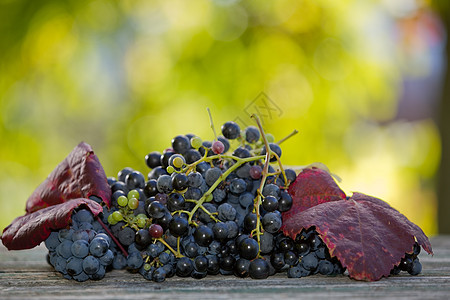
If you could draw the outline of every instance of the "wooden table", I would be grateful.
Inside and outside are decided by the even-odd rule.
[[[319,275],[298,279],[289,279],[283,273],[264,280],[241,279],[233,276],[208,276],[201,280],[173,277],[162,283],[155,283],[144,279],[141,275],[115,270],[108,273],[105,278],[99,281],[90,281],[82,283],[66,280],[47,264],[45,257],[47,251],[42,245],[34,249],[18,251],[8,251],[0,243],[0,299],[131,299],[135,300],[146,299],[231,299],[282,299],[293,298],[297,299],[350,298],[440,299],[450,299],[450,236],[438,236],[431,239],[435,256],[428,256],[423,250],[420,256],[424,271],[418,276],[402,275],[386,278],[376,282],[363,282],[350,279],[346,276],[330,277]]]

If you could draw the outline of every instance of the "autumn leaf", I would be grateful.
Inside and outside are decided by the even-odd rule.
[[[283,213],[283,218],[288,219],[311,207],[325,202],[342,200],[346,198],[345,194],[339,187],[327,171],[316,168],[306,168],[299,173],[296,179],[289,187],[288,191],[292,198],[294,204],[292,208],[286,212]]]
[[[343,266],[347,268],[350,277],[359,280],[375,281],[384,276],[389,276],[391,269],[399,263],[406,252],[412,252],[413,246],[416,240],[428,253],[433,254],[429,240],[420,228],[388,204],[380,199],[359,193],[354,193],[348,200],[344,196],[341,200],[337,200],[333,193],[328,197],[330,190],[336,191],[337,185],[333,182],[328,188],[320,185],[330,180],[323,180],[326,175],[316,170],[311,170],[295,181],[294,185],[300,185],[307,190],[314,190],[314,193],[300,193],[300,188],[296,186],[291,187],[290,191],[294,191],[293,198],[293,209],[298,212],[294,214],[284,214],[282,230],[287,235],[293,238],[304,229],[314,226],[328,248],[332,256],[336,256]],[[322,192],[317,187],[323,188]],[[324,201],[315,201],[319,199]]]
[[[56,230],[67,227],[70,224],[71,220],[72,211],[83,204],[85,206],[96,216],[103,211],[102,206],[93,200],[82,198],[77,198],[66,202],[44,208],[28,214],[19,217],[13,220],[11,224],[4,229],[2,236],[2,243],[10,250],[16,250],[29,249],[38,245],[48,237],[52,230]]]
[[[28,199],[26,205],[26,211],[29,213],[54,205],[66,202],[71,199],[80,198],[88,198],[93,195],[100,197],[107,206],[110,207],[110,201],[111,191],[107,182],[107,178],[102,166],[90,145],[86,143],[82,142],[73,149],[73,150],[52,172],[36,189]]]

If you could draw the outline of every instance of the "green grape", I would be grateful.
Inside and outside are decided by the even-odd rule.
[[[133,210],[138,208],[139,204],[139,200],[135,198],[130,198],[132,199],[129,199],[128,203],[128,207],[131,209],[133,209]]]
[[[168,166],[166,169],[166,171],[170,174],[172,174],[175,170],[173,166]]]
[[[110,214],[107,219],[107,220],[110,225],[114,225],[117,224],[117,221],[114,219],[112,214]]]
[[[196,136],[191,139],[191,146],[196,149],[200,148],[202,145],[202,139],[200,137]]]
[[[123,207],[127,206],[128,202],[128,201],[127,197],[126,197],[122,195],[121,197],[120,195],[117,199],[117,202],[119,206]]]
[[[213,196],[214,195],[210,194],[206,197],[205,201],[208,202],[212,201],[213,200]]]
[[[147,221],[146,218],[138,217],[137,218],[136,223],[139,228],[144,228],[147,222],[145,221]]]
[[[184,162],[182,158],[180,157],[175,157],[173,161],[173,163],[172,161],[174,167],[179,169],[180,168],[184,165]]]
[[[149,271],[151,268],[151,264],[146,263],[145,265],[144,263],[144,269],[145,271]]]
[[[269,133],[267,133],[266,135],[265,133],[266,140],[267,138],[268,143],[274,143],[275,139],[273,135]]]
[[[111,214],[113,219],[118,222],[122,220],[123,220],[123,216],[121,212],[120,211],[116,211]]]
[[[136,190],[131,190],[130,192],[129,190],[128,196],[127,194],[128,199],[135,198],[139,200],[140,195],[138,191]]]

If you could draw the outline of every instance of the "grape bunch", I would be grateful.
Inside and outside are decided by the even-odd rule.
[[[402,271],[408,272],[411,275],[416,275],[420,274],[422,270],[422,266],[419,260],[418,256],[421,250],[421,249],[420,245],[416,242],[413,247],[413,249],[412,253],[405,253],[405,255],[402,259],[399,265],[395,266],[391,271],[391,275],[398,275]]]
[[[103,278],[107,270],[114,261],[116,249],[109,236],[98,221],[95,220],[91,212],[85,209],[81,209],[72,214],[72,220],[70,228],[65,228],[58,231],[51,232],[50,236],[45,241],[45,245],[49,251],[48,258],[49,263],[59,272],[63,274],[65,278],[82,282],[91,279],[98,280]]]
[[[278,273],[285,273],[290,278],[298,278],[316,274],[329,275],[343,274],[345,270],[337,258],[332,257],[314,227],[302,230],[294,239],[284,235],[280,230],[282,223],[282,213],[291,209],[293,201],[287,190],[289,186],[297,178],[294,169],[284,168],[281,162],[282,151],[280,145],[287,137],[276,143],[273,136],[265,133],[257,119],[258,127],[250,126],[243,130],[234,122],[226,122],[221,128],[222,135],[216,136],[214,127],[211,123],[215,138],[211,141],[205,141],[193,134],[179,135],[173,138],[170,147],[161,152],[153,151],[144,157],[149,170],[147,176],[127,166],[119,171],[116,177],[107,177],[111,190],[111,210],[106,209],[95,219],[87,210],[82,209],[72,215],[72,227],[52,233],[45,243],[50,252],[50,263],[67,278],[82,281],[89,279],[101,279],[109,269],[124,269],[140,273],[145,279],[160,282],[172,276],[189,277],[198,279],[217,274],[263,279]],[[396,274],[402,270],[416,276],[422,270],[417,255],[420,248],[417,244],[413,254],[406,254],[400,265],[395,267],[391,273]]]

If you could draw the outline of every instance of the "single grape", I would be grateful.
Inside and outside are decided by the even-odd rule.
[[[60,256],[66,259],[72,256],[71,248],[73,243],[74,242],[67,240],[65,240],[57,246],[56,251],[58,254]]]
[[[183,173],[177,173],[179,174],[175,174],[172,178],[172,185],[175,190],[180,191],[181,191],[187,188],[189,184],[188,179],[188,177]]]
[[[196,136],[194,136],[190,141],[190,143],[192,147],[192,148],[197,149],[201,147],[202,145],[202,139],[200,137]]]
[[[245,130],[245,138],[247,142],[253,144],[257,142],[260,138],[260,133],[257,127],[253,126],[248,126]]]
[[[203,225],[199,225],[195,230],[193,235],[196,243],[201,246],[206,247],[211,243],[214,237],[213,231],[210,227]]]
[[[257,241],[251,238],[245,238],[244,240],[239,243],[239,253],[240,257],[250,260],[255,259],[259,251],[259,246]]]
[[[262,172],[262,168],[258,165],[254,165],[250,167],[249,173],[251,178],[256,180],[257,179],[261,178]]]
[[[135,198],[130,198],[132,199],[129,199],[128,203],[128,207],[133,210],[137,209],[139,205],[139,200]]]
[[[244,258],[239,258],[236,262],[234,268],[234,274],[238,277],[244,278],[248,276],[249,274],[250,261]]]
[[[274,136],[272,134],[268,133],[266,135],[265,133],[266,140],[267,138],[268,143],[273,143],[275,140]]]
[[[243,179],[239,178],[235,178],[231,180],[229,188],[231,192],[235,194],[240,194],[247,190],[247,185],[245,181]]]
[[[176,274],[181,277],[189,277],[194,268],[191,259],[190,259],[186,257],[181,257],[183,258],[178,259],[176,266]]]
[[[116,211],[112,213],[112,218],[117,222],[118,222],[122,220],[123,220],[123,216],[121,212],[120,211]]]
[[[104,255],[107,251],[109,249],[109,245],[108,241],[102,238],[94,238],[91,242],[89,247],[89,251],[92,255],[96,257],[100,257]]]
[[[188,181],[188,185],[191,187],[195,187],[197,188],[201,186],[202,182],[204,182],[203,176],[198,172],[192,172],[187,175]]]
[[[221,130],[224,137],[228,139],[236,139],[240,134],[240,128],[238,124],[232,121],[229,121],[222,125]]]
[[[157,188],[160,193],[168,193],[173,190],[172,183],[172,177],[169,175],[161,175],[157,180]]]
[[[127,264],[128,268],[133,269],[135,270],[140,268],[143,265],[144,261],[140,253],[138,252],[133,252],[132,254],[131,252],[127,258]]]
[[[230,221],[234,220],[236,216],[236,212],[235,208],[231,205],[227,203],[222,203],[224,204],[219,205],[217,209],[218,215],[219,220],[224,221]]]
[[[134,171],[130,173],[125,177],[125,183],[128,189],[130,190],[134,189],[139,188],[143,189],[145,186],[145,178],[142,173],[141,173],[137,171]]]
[[[218,240],[222,240],[227,238],[228,234],[228,228],[226,224],[222,222],[218,222],[214,224],[212,229],[214,234],[214,238]]]
[[[143,247],[147,247],[152,241],[152,237],[149,231],[150,230],[143,229],[141,229],[136,232],[135,240],[136,244]]]
[[[330,261],[326,260],[321,260],[319,263],[318,268],[318,272],[323,275],[330,275],[332,274],[334,270],[334,266],[333,265]]]
[[[162,267],[158,267],[153,273],[152,280],[155,282],[161,282],[165,281],[167,274],[166,270]]]
[[[212,145],[211,150],[212,148],[212,151],[216,154],[220,154],[224,153],[225,147],[221,141],[215,141]]]
[[[414,260],[411,267],[408,271],[409,274],[415,276],[421,273],[422,269],[422,266],[418,258]]]
[[[67,273],[71,276],[75,276],[79,274],[83,271],[82,265],[83,261],[82,259],[78,258],[71,256],[73,257],[68,258],[66,266]]]
[[[178,135],[172,139],[172,147],[175,152],[181,154],[183,154],[190,149],[191,143],[190,145],[190,141],[186,136],[182,135]]]
[[[220,257],[219,262],[220,268],[226,271],[233,271],[236,260],[236,258],[232,255],[228,255]]]
[[[281,191],[280,194],[280,198],[278,202],[278,210],[281,212],[285,212],[291,209],[293,202],[293,200],[291,196],[287,192],[283,191]]]
[[[161,165],[160,159],[161,155],[161,153],[155,151],[150,153],[145,156],[145,161],[148,167],[152,169]]]
[[[148,214],[151,218],[155,218],[157,219],[163,217],[165,212],[165,208],[163,204],[162,204],[158,201],[152,201],[147,208],[147,212]]]
[[[177,237],[185,235],[187,233],[189,226],[188,222],[185,218],[181,217],[175,217],[170,221],[169,225],[169,229],[171,234]]]
[[[125,246],[128,246],[132,244],[135,240],[135,230],[129,227],[125,227],[120,230],[117,235],[118,238],[120,243]]]
[[[251,278],[256,279],[264,279],[268,277],[269,275],[269,266],[266,260],[258,258],[251,261],[249,268],[249,274]]]
[[[72,255],[78,258],[85,258],[89,253],[89,243],[85,240],[75,240],[71,246],[71,251]]]
[[[310,252],[310,253],[301,258],[301,264],[306,270],[313,271],[318,267],[319,261],[317,257],[314,253],[315,252]]]
[[[284,258],[284,253],[280,252],[275,252],[277,253],[272,253],[271,258],[271,265],[277,270],[281,270],[286,264]]]
[[[267,196],[262,199],[262,206],[265,211],[269,212],[273,212],[278,209],[279,203],[276,197],[270,195],[268,196]]]
[[[68,240],[72,240],[72,236],[74,232],[75,231],[71,228],[69,229],[66,228],[59,230],[58,234],[58,238],[60,242],[62,242],[66,239]]]
[[[57,247],[60,243],[58,236],[58,232],[51,232],[49,236],[45,241],[45,245],[48,250],[51,251],[55,251]]]
[[[114,253],[110,250],[108,249],[104,255],[100,257],[99,258],[100,264],[104,266],[108,266],[111,265],[114,259]]]
[[[122,207],[123,207],[127,206],[128,202],[128,198],[127,197],[122,195],[123,196],[119,196],[117,199],[117,204]]]
[[[83,259],[82,266],[84,272],[89,275],[96,273],[99,269],[100,267],[100,263],[98,259],[93,256],[87,256],[87,257]]]
[[[183,155],[187,164],[191,164],[201,159],[202,157],[201,153],[197,150],[193,149],[190,149]]]
[[[266,184],[263,189],[262,193],[264,196],[268,196],[270,195],[276,197],[278,200],[280,193],[280,188],[275,184]]]
[[[263,228],[270,233],[277,233],[280,228],[282,224],[281,217],[277,215],[277,214],[273,212],[268,212],[270,213],[266,213],[262,219]]]
[[[220,168],[219,168],[216,167],[208,169],[205,173],[205,182],[210,186],[211,186],[219,179],[222,174],[222,172],[220,169]]]
[[[184,196],[178,193],[171,193],[167,201],[167,208],[172,212],[183,209],[185,205],[185,201]]]

